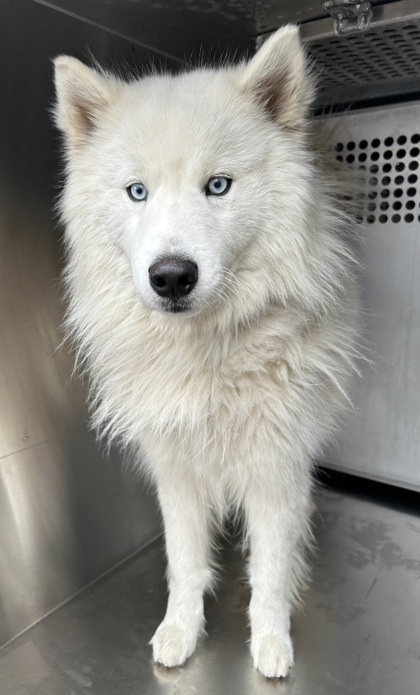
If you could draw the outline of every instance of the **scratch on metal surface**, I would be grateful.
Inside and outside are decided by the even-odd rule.
[[[419,528],[410,522],[407,522],[408,527],[412,530],[419,534],[420,534],[420,528]]]
[[[75,683],[76,683],[84,688],[90,688],[92,685],[92,680],[83,675],[83,674],[75,672],[75,671],[68,669],[69,670],[65,670],[65,673],[73,679]]]
[[[332,674],[330,672],[326,672],[326,675],[327,679],[331,681],[340,687],[340,692],[343,693],[348,693],[350,694],[355,692],[354,687],[350,686],[345,682],[341,679],[336,677]]]
[[[367,598],[373,589],[377,582],[377,577],[375,577],[372,581],[370,586],[366,593],[364,598],[367,599]]]

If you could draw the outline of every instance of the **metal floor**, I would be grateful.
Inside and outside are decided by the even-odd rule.
[[[297,663],[286,681],[267,681],[252,669],[246,643],[248,636],[246,617],[248,591],[244,579],[244,565],[238,547],[229,545],[223,552],[224,572],[216,600],[210,599],[207,606],[207,636],[202,640],[196,653],[184,668],[170,671],[153,666],[148,641],[163,615],[165,606],[164,560],[160,541],[156,541],[119,568],[87,589],[2,650],[0,654],[0,695],[193,695],[307,695],[413,695],[420,690],[420,519],[415,510],[420,498],[414,496],[406,507],[359,496],[352,491],[336,488],[319,490],[316,531],[319,547],[314,565],[313,582],[306,599],[305,611],[296,617],[292,626]]]

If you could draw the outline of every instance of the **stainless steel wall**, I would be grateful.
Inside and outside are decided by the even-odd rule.
[[[89,49],[102,62],[140,63],[152,57],[148,51],[70,17],[27,0],[0,0],[0,419],[0,644],[4,643],[90,581],[158,534],[159,524],[153,501],[129,471],[124,471],[117,454],[102,458],[86,426],[85,394],[81,383],[71,379],[72,359],[60,346],[62,309],[59,298],[60,233],[53,219],[53,201],[59,182],[58,150],[60,145],[48,113],[52,97],[51,57],[66,52],[86,59]]]

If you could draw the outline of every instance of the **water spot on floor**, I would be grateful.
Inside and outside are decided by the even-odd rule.
[[[386,542],[380,550],[380,557],[384,566],[388,568],[399,567],[412,571],[420,572],[420,558],[411,557],[403,553],[401,547],[395,543],[391,542]]]
[[[328,566],[318,565],[313,573],[313,580],[312,585],[315,591],[320,593],[330,595],[346,582],[346,578],[343,576],[338,576],[332,572]]]
[[[390,540],[390,527],[383,522],[378,520],[368,521],[364,521],[352,518],[351,523],[349,536],[364,548],[369,551],[373,560],[378,550],[385,541]]]
[[[420,571],[420,555],[416,556],[412,556],[404,553],[400,545],[392,538],[392,527],[378,520],[368,521],[363,521],[353,518],[351,521],[350,537],[360,546],[365,550],[355,549],[351,549],[347,557],[349,564],[355,567],[363,567],[370,562],[380,564],[388,569],[399,567],[416,572]]]
[[[316,514],[316,526],[319,532],[326,533],[333,530],[337,525],[338,521],[340,517],[340,514],[334,511],[328,511],[324,510]]]
[[[350,552],[347,555],[347,561],[350,566],[360,569],[371,563],[372,559],[369,553],[365,551],[353,550],[348,551]]]
[[[358,618],[361,615],[367,612],[367,610],[364,606],[360,605],[347,606],[342,603],[327,602],[325,603],[315,604],[315,607],[320,608],[325,612],[328,621],[339,625],[347,625]]]

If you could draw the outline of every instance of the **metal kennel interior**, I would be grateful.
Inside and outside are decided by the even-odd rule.
[[[0,695],[99,695],[212,694],[375,695],[413,695],[420,681],[420,159],[420,3],[416,0],[397,2],[318,1],[164,0],[0,0],[0,327]],[[234,540],[223,549],[224,573],[216,599],[207,601],[208,634],[185,668],[168,671],[153,666],[148,641],[165,610],[164,564],[159,519],[152,496],[113,450],[108,456],[98,448],[87,428],[84,384],[71,378],[72,360],[62,343],[59,280],[61,264],[60,230],[54,220],[53,203],[60,184],[59,145],[48,114],[51,103],[51,58],[60,53],[133,67],[152,62],[174,68],[203,53],[212,59],[234,48],[239,56],[250,51],[266,34],[289,21],[298,22],[320,74],[317,117],[327,119],[338,165],[356,168],[363,178],[360,234],[366,331],[374,366],[366,364],[340,441],[325,454],[323,481],[318,490],[315,529],[318,547],[305,609],[293,620],[296,666],[285,682],[267,682],[252,669],[247,649],[246,608],[248,597],[243,560]]]

